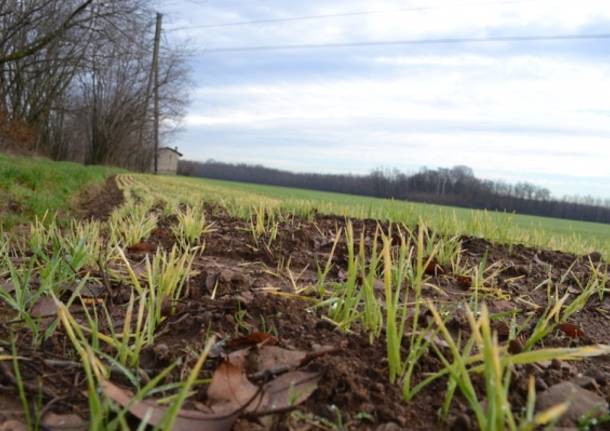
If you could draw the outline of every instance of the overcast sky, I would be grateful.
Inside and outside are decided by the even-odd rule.
[[[178,145],[188,159],[255,163],[297,171],[366,173],[377,167],[398,168],[405,171],[461,164],[473,167],[477,176],[514,182],[525,179],[547,187],[556,195],[589,194],[610,199],[610,40],[542,41],[412,45],[358,46],[311,49],[221,51],[226,48],[287,45],[350,43],[424,39],[605,33],[610,27],[610,0],[464,1],[460,0],[412,1],[388,0],[161,0],[165,28],[168,38],[174,43],[187,43],[197,51],[192,61],[195,88],[183,131],[172,144]],[[345,16],[239,25],[215,25],[327,14]]]

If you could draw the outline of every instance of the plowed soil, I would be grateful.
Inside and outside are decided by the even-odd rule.
[[[206,207],[206,213],[215,230],[204,238],[205,250],[194,262],[195,273],[188,282],[188,295],[158,330],[155,346],[144,351],[140,366],[153,376],[173,361],[181,361],[185,370],[194,362],[193,351],[200,350],[211,332],[228,343],[253,333],[272,333],[280,347],[309,352],[328,345],[336,349],[311,361],[301,369],[320,373],[322,377],[314,394],[299,407],[300,415],[290,411],[267,418],[244,417],[237,421],[233,429],[332,429],[331,424],[348,429],[371,429],[388,430],[477,429],[473,417],[463,397],[457,395],[447,422],[440,421],[437,416],[446,388],[446,380],[440,380],[427,387],[410,402],[403,401],[400,386],[389,384],[384,334],[373,343],[356,325],[346,334],[324,318],[325,309],[315,307],[313,294],[294,291],[317,283],[316,267],[327,261],[336,232],[346,226],[344,218],[318,215],[311,221],[297,218],[281,223],[278,235],[269,248],[256,244],[247,222],[233,218],[219,207]],[[590,272],[590,261],[600,261],[596,254],[586,257],[524,247],[492,244],[480,238],[462,237],[462,257],[473,266],[485,258],[488,265],[496,263],[502,270],[490,283],[503,295],[487,302],[492,314],[506,315],[516,309],[520,316],[537,316],[548,306],[545,282],[549,277],[558,285],[559,293],[579,292]],[[86,385],[81,371],[69,364],[76,359],[67,353],[65,335],[55,335],[37,352],[30,348],[28,331],[22,329],[18,343],[20,354],[30,358],[23,370],[29,392],[42,388],[42,406],[46,411],[62,414],[74,413],[87,419]],[[534,374],[539,393],[560,382],[570,381],[607,400],[610,396],[610,357],[601,357],[567,364],[560,361],[516,369],[512,381],[511,400],[517,409],[526,404],[528,376]],[[544,341],[545,346],[577,346],[597,343],[610,345],[610,297],[596,297],[569,321],[574,326],[550,334]],[[460,305],[470,297],[469,287],[446,267],[428,275],[427,283],[438,286],[442,291],[427,289],[424,294],[452,312],[447,326],[456,333],[470,330]],[[170,250],[176,241],[170,229],[175,219],[163,218],[149,239],[128,251],[128,258],[136,268],[142,264],[144,258],[159,247]],[[98,292],[97,300],[105,302],[120,325],[129,297],[121,283],[113,283]],[[11,418],[6,409],[16,396],[10,363],[0,362],[0,422]],[[110,208],[119,202],[113,182],[107,183],[108,200],[87,202],[84,214],[89,217],[107,217]],[[415,382],[442,367],[432,351],[421,359],[416,369]],[[346,247],[342,241],[335,253],[330,281],[345,278]],[[354,236],[370,238],[379,224],[376,220],[353,220]],[[493,321],[501,342],[506,342],[506,320],[500,318]],[[205,372],[208,377],[217,368],[220,357],[206,362]],[[204,388],[191,398],[206,404],[206,392]],[[0,338],[8,340],[7,322],[0,327]],[[94,268],[91,274],[103,281],[105,274]],[[574,275],[560,280],[570,267]],[[409,347],[407,338],[402,344],[405,353]],[[518,298],[529,297],[529,303]]]
[[[116,182],[116,178],[114,175],[108,177],[102,186],[85,190],[79,197],[76,210],[76,215],[81,218],[88,219],[99,220],[103,221],[107,219],[115,208],[121,205],[124,200],[123,195]]]

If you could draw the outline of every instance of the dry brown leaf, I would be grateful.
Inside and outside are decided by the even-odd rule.
[[[294,351],[285,349],[275,346],[263,346],[258,351],[253,353],[257,356],[255,362],[257,371],[271,370],[280,367],[299,367],[307,357],[307,353],[302,351]]]
[[[207,394],[211,413],[206,413],[196,410],[181,410],[172,431],[219,431],[230,430],[237,418],[242,414],[250,416],[268,415],[289,409],[305,401],[318,388],[319,374],[299,371],[288,372],[259,387],[250,382],[246,374],[246,366],[250,349],[244,349],[232,353],[219,365],[213,376]],[[105,380],[101,385],[106,396],[125,407],[129,406],[129,411],[135,416],[141,419],[147,418],[150,425],[160,425],[168,408],[158,405],[154,400],[144,400],[130,404],[132,397],[131,393]],[[308,356],[302,352],[292,352],[285,350],[281,352],[276,349],[271,349],[275,354],[268,357],[285,361],[275,363],[297,366]],[[300,359],[297,365],[296,354]],[[271,347],[264,345],[263,350]]]
[[[11,293],[15,290],[15,286],[14,285],[10,279],[6,279],[8,280],[4,280],[0,281],[0,289],[4,290],[7,293]]]
[[[495,313],[503,313],[515,310],[516,307],[514,303],[509,300],[494,300],[489,303],[489,306],[490,312]]]
[[[31,310],[31,316],[36,318],[41,317],[51,317],[57,314],[57,305],[54,299],[48,296],[45,296],[38,299],[34,305]]]
[[[230,351],[244,348],[260,344],[276,344],[277,342],[276,338],[271,335],[267,333],[259,332],[255,332],[245,336],[233,338],[226,343],[226,348]]]
[[[524,348],[524,344],[521,338],[517,338],[509,340],[508,347],[508,352],[512,354],[517,354],[522,352]]]
[[[444,268],[441,266],[436,258],[432,258],[424,270],[425,274],[428,275],[436,276],[440,274],[444,274],[445,272]]]
[[[571,338],[576,338],[585,337],[586,335],[584,331],[578,326],[576,324],[570,323],[563,323],[558,325],[558,329],[559,329],[566,335]]]
[[[300,404],[307,400],[317,388],[320,377],[318,373],[305,372],[301,371],[293,371],[282,375],[265,385],[264,390],[264,399],[257,411],[258,413],[280,411]]]
[[[228,411],[242,409],[246,412],[255,414],[265,412],[270,414],[277,410],[283,410],[299,404],[306,400],[317,387],[319,375],[315,373],[300,372],[296,371],[283,374],[269,382],[260,389],[248,380],[246,373],[246,366],[250,349],[245,349],[233,353],[220,365],[214,374],[208,392],[208,400],[212,403],[215,412],[219,406],[221,411]],[[308,357],[305,352],[291,351],[271,346],[263,346],[258,353],[264,352],[263,359],[269,367],[264,370],[286,366],[291,367],[297,367]]]
[[[145,241],[142,241],[138,243],[131,246],[127,247],[127,251],[130,253],[138,254],[155,253],[157,249],[157,247],[153,244],[149,242]]]
[[[463,289],[469,289],[472,285],[472,278],[468,276],[459,275],[455,275],[455,279],[458,286]]]
[[[92,281],[87,283],[80,289],[79,294],[80,296],[86,298],[98,298],[106,293],[105,287],[101,284]],[[74,293],[80,285],[77,283],[71,283],[64,288],[69,292]]]
[[[246,405],[255,406],[260,402],[260,392],[256,386],[249,381],[246,375],[246,363],[249,349],[244,349],[228,355],[227,359],[221,363],[215,372],[207,392],[208,398],[212,405],[219,408],[222,411],[227,411],[236,410]]]
[[[0,423],[0,431],[28,431],[27,427],[24,423],[17,420],[9,420],[4,422]]]
[[[123,407],[129,406],[130,413],[142,420],[148,419],[148,424],[155,426],[161,423],[167,412],[167,408],[159,405],[158,403],[152,400],[143,400],[138,402],[132,403],[132,394],[108,381],[104,381],[100,384],[106,396]],[[237,418],[237,415],[216,414],[218,413],[209,414],[194,410],[186,410],[182,409],[179,413],[174,424],[172,431],[229,431]]]

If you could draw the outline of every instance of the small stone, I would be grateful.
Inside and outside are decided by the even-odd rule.
[[[42,421],[42,425],[51,430],[56,429],[73,430],[75,431],[80,430],[84,430],[88,429],[88,425],[80,416],[73,414],[61,414],[47,413],[44,417]]]
[[[567,401],[570,402],[569,408],[559,422],[558,425],[563,426],[570,426],[577,425],[579,419],[585,415],[592,417],[597,417],[606,414],[609,408],[608,404],[602,397],[591,391],[584,389],[572,382],[562,382],[551,387],[547,390],[538,395],[536,405],[539,412],[543,411]]]

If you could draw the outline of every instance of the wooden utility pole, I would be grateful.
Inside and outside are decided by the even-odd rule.
[[[154,45],[153,60],[154,86],[154,173],[158,174],[158,162],[159,140],[159,62],[159,54],[161,34],[162,18],[162,14],[157,13],[156,18],[155,43]]]

